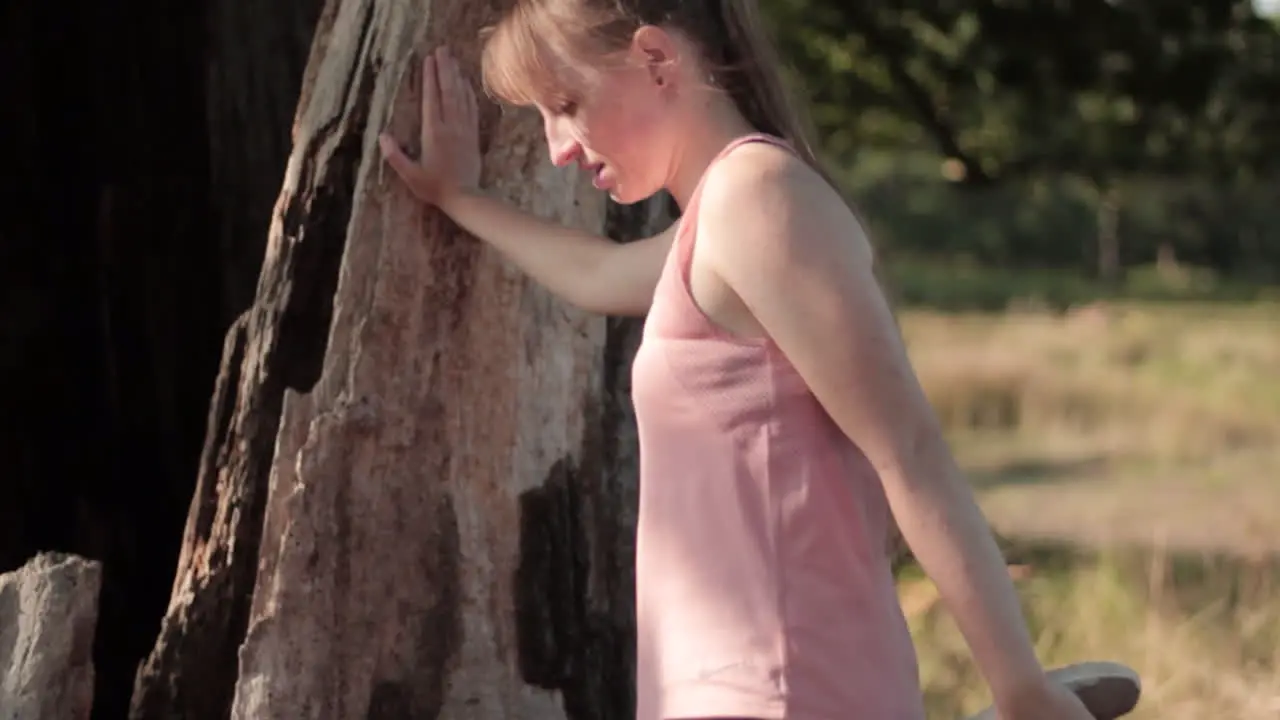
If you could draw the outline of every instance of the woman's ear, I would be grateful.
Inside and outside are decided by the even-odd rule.
[[[663,29],[653,25],[644,25],[634,33],[631,45],[631,53],[636,63],[643,66],[653,84],[662,87],[670,87],[674,82],[677,68],[678,48],[672,35]]]

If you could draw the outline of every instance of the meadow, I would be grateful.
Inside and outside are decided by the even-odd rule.
[[[902,328],[913,362],[987,514],[1002,539],[1042,658],[1051,665],[1095,658],[1123,661],[1142,673],[1145,693],[1134,719],[1175,720],[1217,717],[1245,720],[1280,717],[1280,331],[1280,304],[1267,289],[1230,286],[1207,277],[1136,272],[1125,287],[1105,288],[1062,274],[929,269],[893,277]],[[915,634],[931,719],[948,720],[973,712],[989,700],[952,622],[917,571],[906,571],[900,585]]]

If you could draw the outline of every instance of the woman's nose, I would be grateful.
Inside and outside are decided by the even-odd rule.
[[[558,143],[548,142],[552,163],[558,167],[563,167],[575,161],[576,158],[579,153],[579,147],[577,143],[571,140],[565,140]]]
[[[562,167],[573,162],[581,151],[580,146],[571,134],[561,131],[553,120],[544,122],[544,130],[552,162],[558,167]]]

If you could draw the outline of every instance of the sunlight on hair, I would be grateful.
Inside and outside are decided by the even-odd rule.
[[[588,48],[583,48],[581,39],[591,35],[590,19],[577,12],[558,12],[553,0],[520,0],[500,22],[487,31],[482,56],[482,80],[486,93],[499,101],[526,106],[534,104],[552,105],[565,100],[573,87],[582,84],[586,78],[580,68],[590,65],[582,61]]]
[[[529,3],[518,2],[509,15],[486,33],[482,58],[482,80],[485,91],[495,99],[515,105],[530,105],[548,98],[557,84],[550,49],[538,39],[534,25],[528,16],[533,14]]]

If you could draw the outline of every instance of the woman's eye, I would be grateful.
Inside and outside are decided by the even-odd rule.
[[[558,114],[564,116],[570,116],[577,112],[578,105],[575,101],[564,101],[556,106],[555,111]]]

